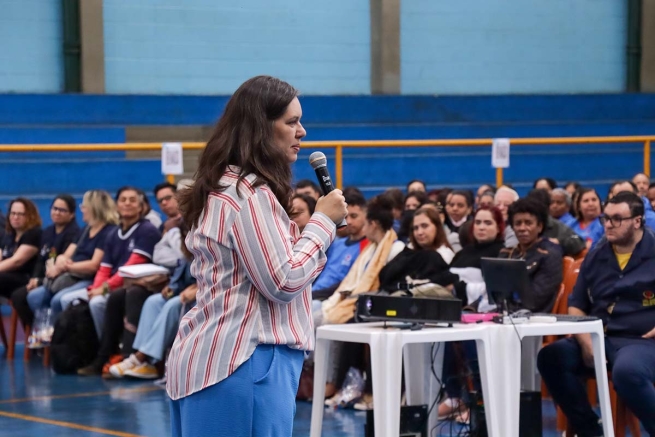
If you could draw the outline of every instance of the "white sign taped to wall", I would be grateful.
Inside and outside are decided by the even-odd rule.
[[[183,152],[182,143],[163,143],[162,146],[161,167],[162,174],[169,175],[181,175],[184,173],[183,164]]]
[[[500,138],[498,139],[494,139],[492,143],[492,167],[497,168],[509,168],[510,164],[510,140],[507,138]]]

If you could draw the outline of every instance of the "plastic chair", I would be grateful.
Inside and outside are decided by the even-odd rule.
[[[15,348],[19,319],[18,314],[11,304],[10,300],[4,297],[0,297],[0,305],[6,305],[11,307],[10,329],[9,338],[7,338],[3,323],[0,323],[0,337],[5,347],[7,359],[12,360],[15,356]],[[43,362],[44,367],[49,367],[50,363],[50,347],[44,347]],[[25,343],[23,354],[23,361],[29,361],[31,351]],[[26,338],[31,331],[31,326],[27,325],[23,327]]]

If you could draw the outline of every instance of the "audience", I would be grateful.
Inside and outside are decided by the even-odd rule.
[[[169,182],[165,182],[155,186],[153,192],[157,202],[162,211],[166,215],[166,219],[164,222],[158,229],[163,233],[169,229],[179,226],[181,220],[181,216],[178,205],[176,194],[177,190],[177,186]]]
[[[42,235],[41,220],[37,209],[33,202],[27,199],[19,197],[12,200],[9,205],[8,214],[8,221],[5,228],[6,232],[1,243],[0,268],[0,295],[8,299],[15,290],[28,284],[38,261]]]
[[[0,213],[0,243],[5,235],[6,219],[1,210]]]
[[[68,293],[61,298],[61,304],[64,311],[75,299],[88,300],[90,309],[98,337],[102,339],[102,332],[108,297],[115,290],[122,289],[124,279],[117,273],[120,266],[146,263],[152,259],[155,244],[160,240],[161,236],[158,230],[147,220],[143,216],[145,209],[145,198],[138,190],[132,187],[127,186],[119,189],[116,198],[117,210],[120,217],[120,224],[115,231],[106,236],[104,253],[100,268],[95,275],[92,283],[87,288]]]
[[[295,194],[302,195],[306,195],[313,198],[317,201],[322,195],[322,192],[319,186],[315,183],[308,179],[304,179],[297,182],[295,188]]]
[[[533,184],[533,189],[541,189],[545,190],[550,193],[551,192],[555,189],[557,188],[557,184],[555,180],[551,178],[541,178],[536,180]]]
[[[382,194],[392,206],[392,212],[394,221],[393,225],[393,229],[398,235],[403,223],[406,219],[405,210],[405,196],[401,190],[396,188],[392,188],[387,190]]]
[[[647,195],[647,199],[649,200],[651,206],[655,211],[655,183],[651,183],[649,186]]]
[[[546,206],[533,198],[528,197],[515,202],[509,209],[509,221],[516,234],[518,245],[513,248],[505,248],[499,253],[499,258],[521,259],[526,261],[530,283],[529,300],[520,303],[521,308],[527,309],[533,312],[551,312],[558,292],[563,279],[562,252],[561,248],[543,236],[548,220],[548,210]]]
[[[298,225],[300,233],[302,232],[313,214],[316,206],[316,200],[308,195],[296,194],[292,198],[292,220]]]
[[[45,228],[42,233],[40,253],[30,280],[27,285],[16,290],[11,297],[12,305],[17,312],[24,326],[32,326],[34,311],[44,306],[46,287],[51,285],[62,273],[56,265],[56,259],[67,251],[68,247],[77,241],[80,233],[80,229],[75,219],[76,203],[72,196],[65,194],[60,194],[53,201],[50,212],[53,224]],[[68,281],[64,286],[72,285],[75,281]],[[62,277],[59,282],[67,280]]]
[[[575,315],[592,315],[602,319],[605,330],[605,355],[615,390],[620,398],[637,417],[650,435],[655,435],[655,377],[653,371],[655,367],[655,301],[652,290],[655,279],[655,234],[644,228],[644,206],[639,196],[629,192],[621,192],[608,201],[602,218],[606,239],[597,245],[586,257],[580,269],[577,281],[569,301],[569,313]],[[589,334],[580,334],[554,342],[539,352],[537,365],[548,391],[567,417],[573,431],[586,436],[602,436],[603,431],[599,418],[590,405],[586,386],[580,377],[593,374],[594,363],[591,338]]]
[[[421,191],[413,191],[408,193],[405,197],[404,202],[404,211],[414,211],[418,209],[428,201],[427,197],[425,193]]]
[[[574,193],[578,192],[582,187],[578,182],[569,182],[565,185],[564,189],[573,197]]]
[[[645,197],[647,196],[650,183],[650,177],[643,173],[637,173],[633,178],[631,182],[634,184],[637,190],[637,194],[641,197]]]
[[[573,231],[572,228],[560,221],[555,219],[549,215],[543,231],[543,236],[552,242],[560,246],[565,256],[576,257],[587,247],[582,238]],[[533,198],[542,204],[547,211],[550,209],[551,202],[550,197],[547,191],[542,189],[533,189],[528,194],[527,198]]]
[[[479,196],[477,201],[476,204],[477,209],[484,208],[489,208],[494,207],[494,204],[495,192],[491,191],[486,191]]]
[[[631,181],[626,180],[624,181],[617,181],[611,186],[608,192],[607,201],[614,197],[621,192],[631,192],[640,195],[644,204],[645,210],[644,220],[645,226],[655,231],[655,212],[650,207],[650,203],[646,197],[641,196],[635,183]],[[639,176],[638,174],[635,179]]]
[[[407,289],[407,278],[416,279],[426,279],[433,283],[445,286],[450,284],[449,264],[455,255],[447,241],[445,229],[440,220],[438,212],[433,208],[425,207],[417,210],[414,215],[410,244],[392,260],[386,264],[379,274],[380,285],[379,289],[391,292]]]
[[[501,186],[496,192],[494,200],[494,206],[500,211],[505,222],[504,239],[506,247],[515,247],[518,243],[515,233],[508,221],[509,214],[508,213],[510,206],[519,199],[518,193],[514,190],[505,186]]]
[[[143,212],[143,217],[151,223],[156,229],[161,229],[163,223],[160,214],[156,211],[152,209],[148,198],[145,192],[140,189],[135,189],[141,198],[143,198],[143,203],[144,207]]]
[[[407,185],[406,192],[408,193],[417,192],[421,192],[425,194],[427,191],[426,186],[424,182],[418,179],[410,181]]]
[[[491,193],[492,198],[495,194],[496,190],[494,186],[488,184],[484,184],[480,186],[479,187],[476,192],[475,204],[476,208],[480,207],[481,201],[482,196],[486,194]]]
[[[591,248],[602,238],[604,231],[599,219],[602,212],[602,207],[599,195],[594,189],[588,188],[584,188],[580,190],[575,204],[577,213],[576,219],[571,226],[574,231],[585,240],[587,248]]]
[[[327,251],[327,261],[325,267],[312,286],[313,295],[314,299],[322,300],[332,295],[338,285],[346,276],[353,264],[360,254],[366,247],[369,242],[366,237],[365,225],[366,221],[366,201],[361,192],[355,192],[345,194],[348,213],[346,217],[348,236],[335,240]]]
[[[496,258],[504,247],[504,234],[505,222],[500,211],[494,207],[481,207],[475,213],[472,221],[472,225],[470,229],[472,244],[465,247],[456,254],[451,264],[450,271],[457,276],[453,285],[456,296],[461,299],[464,305],[470,306],[481,312],[487,312],[493,310],[496,306],[489,305],[486,293],[486,286],[483,279],[481,269],[481,257]]]
[[[575,218],[571,213],[572,199],[570,194],[565,189],[559,188],[555,188],[550,194],[550,203],[549,207],[550,215],[561,222],[570,227],[575,222]]]

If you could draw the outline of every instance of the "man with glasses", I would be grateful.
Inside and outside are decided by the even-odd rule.
[[[655,233],[644,227],[644,206],[641,198],[633,192],[620,192],[609,200],[600,219],[605,231],[606,241],[600,241],[584,260],[574,289],[569,301],[569,314],[578,315],[590,314],[602,319],[605,329],[606,357],[614,386],[618,394],[650,434],[655,436],[655,318]],[[562,409],[579,437],[602,436],[602,427],[588,400],[587,393],[580,376],[593,374],[593,355],[590,334],[580,334],[570,338],[560,340],[542,349],[538,358],[538,368],[554,400]]]
[[[176,194],[177,189],[175,185],[167,182],[156,185],[154,189],[154,194],[161,211],[168,217],[160,227],[160,231],[164,233],[172,228],[178,227],[181,215],[179,209]]]

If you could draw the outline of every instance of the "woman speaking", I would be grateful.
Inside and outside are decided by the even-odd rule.
[[[169,357],[167,390],[171,400],[172,436],[291,436],[295,409],[295,399],[305,351],[314,349],[314,329],[311,312],[311,284],[321,271],[326,261],[326,251],[336,235],[336,226],[347,214],[344,197],[338,189],[318,200],[314,213],[301,234],[291,218],[291,164],[297,160],[301,139],[307,134],[301,123],[302,110],[295,89],[287,83],[272,77],[258,76],[243,83],[231,98],[201,156],[193,185],[181,194],[181,208],[185,222],[192,226],[185,243],[194,257],[191,270],[198,283],[197,305],[184,316]]]

